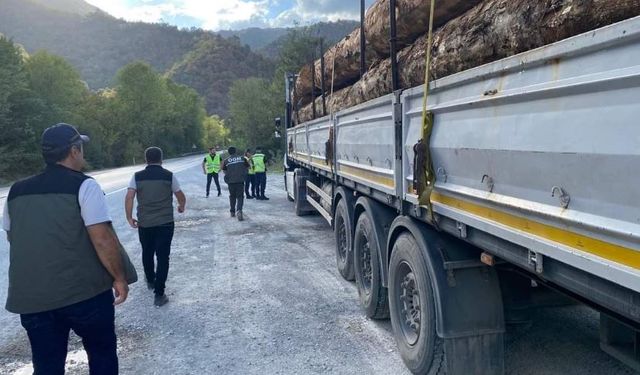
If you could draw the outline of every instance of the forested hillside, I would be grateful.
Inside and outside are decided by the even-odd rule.
[[[325,48],[328,48],[353,31],[360,24],[354,21],[340,20],[342,21],[330,22],[322,22],[307,26],[295,28],[299,31],[314,37],[323,38],[325,42]],[[288,32],[286,32],[268,44],[258,47],[257,52],[271,59],[277,59],[283,47],[287,40]],[[286,29],[290,31],[292,29]]]
[[[83,16],[63,11],[58,11],[29,0],[0,0],[0,32],[22,45],[31,53],[43,49],[65,58],[79,71],[82,78],[93,89],[103,88],[111,85],[116,72],[125,65],[136,60],[145,61],[161,72],[167,71],[187,53],[193,49],[206,32],[200,30],[182,31],[175,27],[164,25],[126,22],[99,11]]]
[[[234,81],[251,77],[264,78],[270,78],[273,73],[273,63],[254,53],[246,45],[242,46],[237,38],[226,39],[215,35],[204,38],[198,44],[195,49],[169,71],[169,77],[177,82],[188,85],[193,88],[205,98],[207,111],[212,114],[216,114],[222,117],[226,117],[228,108],[228,91]]]

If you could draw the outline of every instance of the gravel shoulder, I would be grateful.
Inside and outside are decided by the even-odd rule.
[[[342,280],[335,266],[333,233],[320,216],[295,217],[291,203],[286,200],[281,175],[269,175],[267,195],[272,199],[266,202],[246,200],[244,222],[229,218],[227,191],[223,184],[223,197],[204,198],[204,178],[198,165],[178,173],[178,177],[188,198],[187,213],[176,216],[176,231],[173,243],[167,293],[171,301],[162,308],[153,308],[153,297],[141,281],[134,284],[128,301],[116,310],[121,374],[408,374],[396,350],[389,321],[373,321],[365,318],[358,305],[355,284]],[[580,306],[536,310],[531,327],[510,329],[506,337],[506,368],[508,374],[633,374],[628,369],[600,351],[598,347],[597,313]],[[0,374],[29,374],[30,351],[28,343],[17,316],[1,311],[0,316]],[[123,209],[124,191],[115,191],[107,197],[116,229],[142,277],[142,270],[137,233],[125,224]],[[68,374],[87,374],[86,358],[78,338],[71,336]],[[0,300],[6,298],[6,244],[3,240],[0,246],[1,283]]]

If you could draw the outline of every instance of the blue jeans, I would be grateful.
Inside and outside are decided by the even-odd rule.
[[[265,190],[267,181],[266,172],[257,172],[255,173],[256,185],[256,194],[260,197],[264,197]]]
[[[34,375],[51,375],[64,374],[69,334],[71,329],[82,338],[83,346],[88,355],[90,375],[109,375],[118,374],[117,345],[114,324],[113,292],[109,290],[90,299],[58,309],[38,313],[20,314],[22,326],[26,329],[31,344]]]

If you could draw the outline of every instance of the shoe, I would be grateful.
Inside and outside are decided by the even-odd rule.
[[[234,212],[230,212],[230,217],[235,217],[236,215],[236,213]]]
[[[242,211],[238,211],[237,213],[237,217],[238,221],[242,221],[244,220]]]
[[[145,283],[147,284],[148,291],[149,290],[154,290],[155,286],[154,287],[154,283],[150,282]]]
[[[219,190],[217,195],[218,197],[221,196],[221,192]]]
[[[256,196],[255,199],[259,200],[263,200],[264,199],[260,196]]]
[[[254,197],[250,195],[246,195],[246,199],[254,199]]]
[[[262,196],[262,200],[269,200],[269,198],[265,196]]]
[[[158,307],[162,306],[169,302],[169,301],[168,297],[164,294],[162,295],[156,295],[154,298],[154,305]]]
[[[206,197],[207,198],[209,198],[209,194],[207,192]]]

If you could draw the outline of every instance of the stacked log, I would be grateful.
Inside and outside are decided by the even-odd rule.
[[[325,63],[325,81],[328,86],[324,88],[329,92],[332,79],[332,70],[335,62],[335,72],[333,76],[333,89],[337,90],[352,84],[360,78],[360,29],[359,27],[324,53]],[[365,46],[366,68],[372,67],[381,60],[389,57],[390,53],[389,38],[390,34],[389,29],[389,0],[378,0],[368,10],[365,19],[365,26],[366,42]],[[402,48],[411,44],[421,35],[427,31],[428,25],[430,0],[396,0],[397,46]],[[434,18],[435,25],[439,26],[469,10],[482,0],[438,0]],[[300,71],[296,86],[296,96],[293,101],[308,104],[311,100],[311,77],[304,71]],[[314,63],[316,95],[321,95],[321,85],[322,72],[319,58]],[[310,70],[310,66],[302,69]]]
[[[640,0],[485,0],[463,15],[447,23],[435,32],[430,70],[432,79],[438,79],[458,72],[542,46],[625,19],[640,15]],[[327,112],[335,112],[392,92],[390,59],[381,61],[367,71],[363,77],[353,85],[335,92],[327,101]],[[424,35],[398,53],[400,84],[402,90],[424,84],[425,54],[428,36]],[[310,104],[297,110],[297,122],[303,122],[311,119]]]

